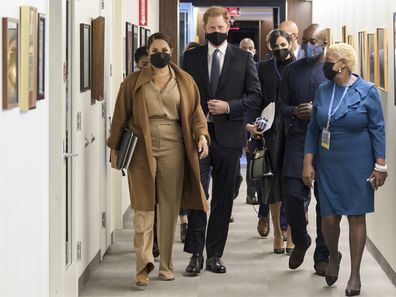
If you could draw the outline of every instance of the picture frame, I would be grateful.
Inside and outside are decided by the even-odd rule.
[[[133,59],[133,53],[134,55],[133,48],[133,26],[130,22],[126,22],[125,32],[126,36],[125,41],[125,66],[126,76],[134,71],[133,64],[134,64]]]
[[[367,55],[368,49],[367,36],[367,32],[365,31],[360,31],[362,32],[358,32],[358,71],[362,78],[368,80],[367,77],[368,77],[367,72],[367,59],[368,53]]]
[[[342,41],[343,43],[347,43],[348,32],[348,28],[347,25],[343,25],[345,26],[342,26]]]
[[[19,27],[19,23],[18,19],[3,17],[2,20],[2,102],[3,102],[2,106],[3,110],[13,108],[18,106],[18,64],[19,60],[18,41],[19,34],[18,31]]]
[[[38,53],[37,58],[37,100],[45,99],[45,43],[46,25],[45,27],[46,22],[46,18],[45,14],[39,13],[38,15],[37,48]]]
[[[367,65],[366,74],[367,75],[366,80],[367,80],[373,83],[375,83],[375,60],[377,43],[376,42],[376,33],[368,33],[367,36],[367,48],[366,67]]]
[[[139,29],[138,25],[134,25],[133,23],[132,28],[133,33],[132,36],[133,38],[132,43],[132,47],[133,61],[132,59],[133,65],[133,71],[136,71],[138,69],[136,64],[134,62],[134,58],[135,52],[138,47],[138,33]]]
[[[355,48],[354,35],[352,34],[350,35],[348,35],[347,39],[347,43],[353,47],[354,48]]]
[[[328,41],[327,46],[328,47],[333,44],[333,38],[332,29],[328,27],[327,29],[326,27],[326,33],[327,43]]]
[[[394,13],[393,14],[393,46],[394,66],[394,105],[396,105],[396,12]]]
[[[383,91],[387,92],[388,86],[388,49],[387,32],[387,28],[377,28],[376,33],[377,38],[376,41],[376,45],[375,68],[375,79],[377,87]]]
[[[151,30],[150,29],[146,29],[145,32],[145,44],[147,45],[148,44],[148,40],[151,35]]]
[[[18,79],[19,77],[18,86],[18,91],[19,97],[18,99],[19,107],[22,112],[26,112],[36,107],[37,97],[37,36],[38,24],[37,17],[38,19],[37,8],[30,6],[20,6],[20,28],[19,45],[20,51],[19,56]]]
[[[139,37],[140,43],[139,41],[140,46],[139,44],[140,47],[146,45],[145,30],[145,28],[143,27],[139,27],[140,31],[139,33]]]
[[[84,92],[91,89],[91,26],[87,24],[81,23],[80,26],[80,92]]]
[[[105,74],[104,72],[105,50],[105,19],[103,16],[99,16],[91,22],[92,38],[92,47],[91,84],[91,98],[94,100],[100,101],[104,100],[104,78]]]

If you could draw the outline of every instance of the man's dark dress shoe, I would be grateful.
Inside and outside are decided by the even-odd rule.
[[[185,271],[187,276],[188,275],[191,276],[195,276],[199,275],[200,272],[203,267],[204,258],[203,257],[201,254],[193,254],[187,266]]]
[[[307,243],[306,247],[300,247],[296,245],[289,259],[289,268],[292,269],[296,269],[303,263],[306,252],[310,246],[312,242],[310,236],[308,235]]]
[[[211,271],[215,273],[226,273],[226,268],[223,264],[223,263],[219,257],[215,257],[215,256],[208,259],[207,258],[206,265],[206,269]]]
[[[330,286],[334,284],[337,281],[338,277],[338,276],[342,255],[339,251],[338,253],[338,266],[337,275],[333,276],[329,275],[326,271],[325,278],[326,282],[328,286]]]
[[[346,289],[345,292],[345,296],[356,296],[360,295],[360,289],[355,290],[353,289]]]

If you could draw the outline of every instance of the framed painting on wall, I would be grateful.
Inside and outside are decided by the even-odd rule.
[[[367,75],[366,80],[371,81],[369,82],[375,83],[375,68],[374,63],[375,65],[376,47],[376,33],[371,33],[367,34],[367,54],[366,63],[367,67],[366,71]]]
[[[84,92],[90,89],[91,77],[91,30],[90,25],[86,24],[80,24],[80,92]]]
[[[91,97],[93,100],[102,101],[104,98],[104,79],[105,75],[104,71],[105,51],[105,19],[102,15],[94,19],[91,24],[92,32],[92,64],[91,73]]]
[[[140,45],[139,45],[140,47],[146,45],[145,40],[146,42],[145,33],[145,29],[144,27],[140,27],[139,38],[140,36]]]
[[[387,91],[388,87],[388,50],[387,33],[387,29],[381,28],[377,28],[376,34],[377,38],[376,50],[377,48],[375,59],[375,74],[376,84],[382,91]]]
[[[150,29],[146,29],[145,31],[146,45],[148,44],[148,40],[151,35],[151,30]]]
[[[347,25],[343,25],[345,26],[342,26],[342,41],[343,43],[347,43],[348,30]]]
[[[38,38],[37,40],[38,44],[37,48],[38,52],[37,67],[37,99],[44,99],[45,97],[45,20],[46,18],[44,14],[39,13],[38,16]]]
[[[347,42],[347,43],[353,47],[354,49],[355,47],[354,41],[354,37],[353,35],[348,35]]]
[[[327,47],[328,47],[333,44],[333,40],[332,29],[330,28],[326,28],[326,36],[327,40],[328,44],[327,42]]]
[[[18,106],[18,36],[18,20],[13,18],[2,18],[2,98],[3,102],[2,109],[10,109]]]
[[[37,97],[37,32],[38,28],[37,15],[37,8],[30,6],[20,6],[20,44],[19,77],[19,99],[18,97],[20,111],[25,112],[36,107]]]
[[[396,13],[394,13],[393,16],[393,43],[394,47],[393,49],[394,55],[393,53],[394,59],[394,105],[396,105]]]
[[[362,78],[368,80],[367,77],[368,77],[367,72],[367,63],[366,65],[367,59],[367,52],[368,48],[367,39],[367,32],[363,31],[362,32],[358,32],[358,71]]]
[[[133,34],[132,35],[133,39],[132,41],[132,45],[133,61],[134,61],[134,56],[135,52],[138,47],[138,26],[136,25],[132,25]],[[133,64],[133,71],[136,71],[137,69],[137,64],[136,66],[134,62]]]
[[[126,23],[126,45],[125,49],[126,49],[125,53],[125,57],[126,65],[125,63],[126,75],[127,75],[133,72],[133,26],[131,23],[127,22]]]

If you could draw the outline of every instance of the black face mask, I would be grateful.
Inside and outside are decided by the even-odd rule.
[[[150,63],[154,66],[158,68],[163,68],[169,64],[170,60],[170,55],[169,53],[159,52],[158,53],[152,54],[150,56]]]
[[[337,71],[334,71],[333,68],[335,64],[336,63],[326,61],[323,66],[323,71],[324,75],[328,80],[332,81],[335,77],[337,75]]]
[[[289,49],[285,48],[286,49],[281,49],[275,50],[273,51],[273,55],[274,55],[276,59],[282,62],[286,60],[288,55],[290,54],[290,53]]]
[[[206,33],[206,39],[211,43],[216,46],[218,46],[222,44],[227,38],[227,33],[214,32],[212,33]]]

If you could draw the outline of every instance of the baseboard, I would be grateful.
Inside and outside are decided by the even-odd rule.
[[[379,264],[383,270],[395,287],[396,287],[396,273],[389,264],[381,253],[374,244],[369,238],[367,238],[366,245],[367,248],[370,253]]]
[[[96,270],[96,269],[99,265],[101,261],[100,262],[100,257],[101,251],[99,250],[97,254],[95,256],[91,261],[82,274],[79,278],[78,280],[78,284],[79,296],[82,290],[86,285],[91,276],[92,272]]]

